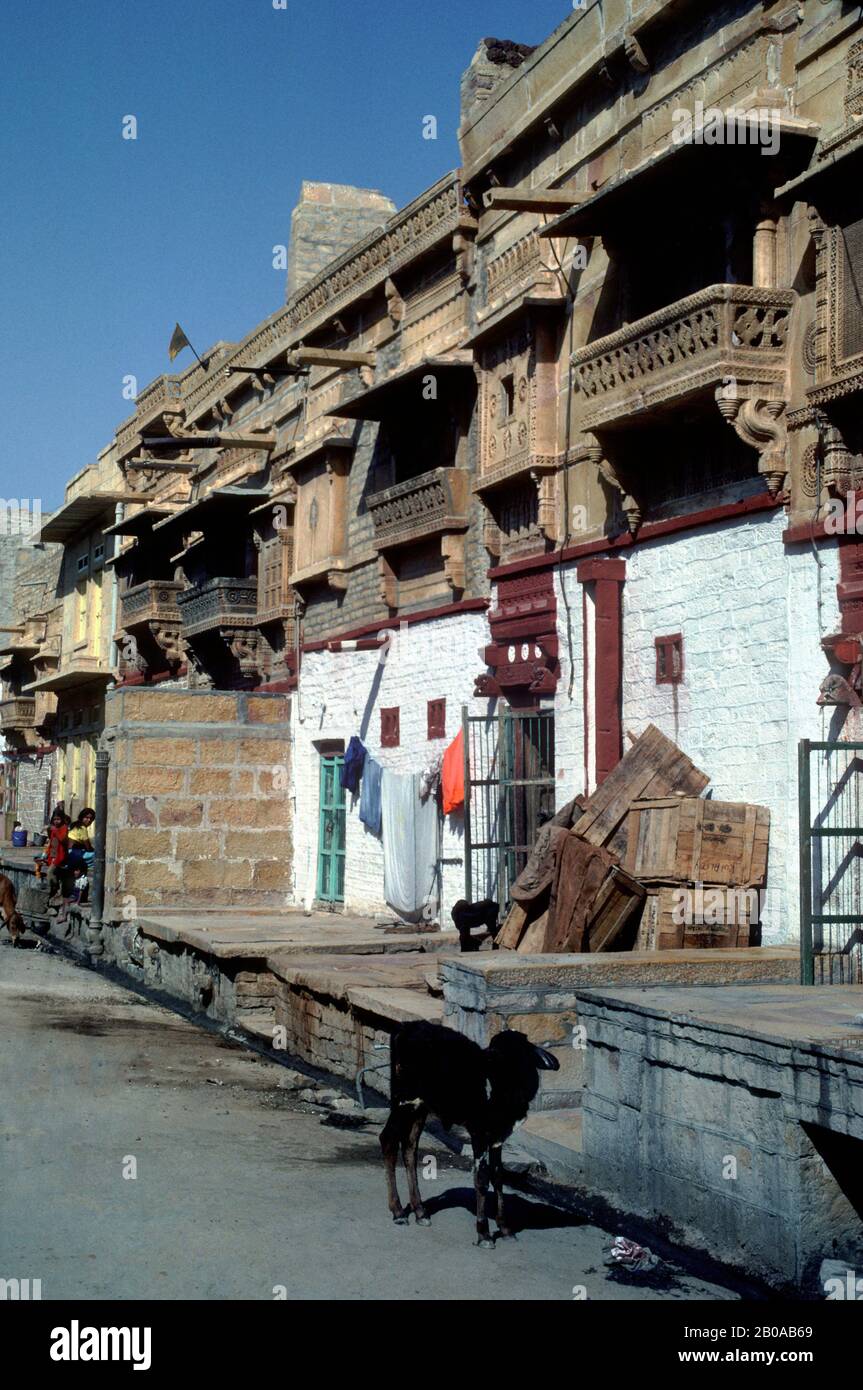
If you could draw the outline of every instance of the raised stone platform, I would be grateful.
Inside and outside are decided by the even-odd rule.
[[[815,1290],[822,1259],[839,1259],[859,1268],[863,1248],[863,986],[780,986],[708,988],[604,989],[578,993],[577,1008],[587,1039],[583,1121],[583,1177],[587,1188],[690,1247],[708,1249],[715,1258],[778,1287]]]
[[[580,1105],[585,1057],[576,992],[589,987],[628,985],[652,987],[703,985],[717,986],[770,982],[789,983],[799,980],[799,955],[795,947],[733,949],[522,956],[512,952],[500,952],[441,956],[438,968],[444,995],[444,1022],[485,1046],[496,1032],[508,1027],[519,1030],[557,1056],[561,1070],[542,1073],[537,1106],[542,1109],[569,1108]]]

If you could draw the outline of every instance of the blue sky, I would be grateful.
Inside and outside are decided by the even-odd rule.
[[[573,11],[569,0],[291,0],[283,11],[266,0],[3,0],[0,60],[0,238],[0,387],[4,425],[0,451],[0,495],[41,499],[44,510],[60,503],[64,481],[96,456],[134,404],[122,397],[124,376],[135,375],[140,389],[169,366],[166,344],[178,319],[200,352],[217,339],[236,340],[284,301],[284,273],[272,268],[272,246],[288,240],[289,220],[303,177],[379,188],[401,206],[457,163],[458,83],[480,37],[489,35],[538,44]],[[428,113],[438,117],[438,141],[421,139],[421,120]],[[137,117],[138,139],[121,138],[126,115]],[[193,360],[184,352],[176,369]]]

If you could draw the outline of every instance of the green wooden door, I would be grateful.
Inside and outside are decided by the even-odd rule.
[[[345,758],[341,755],[321,755],[320,782],[317,897],[322,902],[338,903],[344,901],[345,851],[345,792],[341,785],[340,774]]]

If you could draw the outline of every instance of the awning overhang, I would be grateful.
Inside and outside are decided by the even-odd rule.
[[[39,535],[40,541],[67,544],[82,532],[96,527],[98,523],[113,512],[118,504],[140,501],[140,494],[113,492],[97,492],[81,495],[64,504],[42,525]]]
[[[128,517],[104,528],[104,534],[130,536],[139,538],[150,533],[156,523],[173,515],[183,504],[162,505],[147,506]]]
[[[332,417],[365,420],[384,420],[400,407],[427,403],[428,398],[423,396],[425,385],[424,379],[429,376],[442,377],[450,386],[469,375],[473,377],[473,361],[469,358],[429,357],[414,365],[406,368],[364,390],[350,400],[340,404],[326,413]]]
[[[266,500],[269,495],[268,490],[225,486],[209,493],[204,497],[155,522],[153,526],[154,534],[168,535],[179,530],[187,532],[199,529],[198,525],[232,516],[247,516],[251,507]],[[246,510],[243,506],[244,502],[249,504]]]
[[[88,669],[73,666],[66,669],[57,671],[26,686],[27,693],[46,691],[58,692],[95,683],[109,684],[117,678],[112,670],[104,668]]]
[[[821,197],[828,192],[845,196],[851,185],[856,193],[863,170],[863,130],[836,142],[832,148],[821,151],[815,164],[776,188],[775,194],[778,199],[804,199],[817,205]]]
[[[821,128],[814,122],[784,114],[769,123],[769,135],[778,134],[778,146],[774,154],[758,141],[707,143],[710,125],[696,127],[690,138],[672,141],[616,179],[609,180],[589,199],[539,228],[540,238],[597,237],[620,228],[637,227],[637,219],[656,206],[667,206],[669,212],[684,199],[690,199],[700,181],[714,197],[721,197],[723,188],[750,187],[763,183],[772,190],[778,181],[808,165]],[[737,114],[728,109],[722,114],[730,122]],[[738,115],[754,120],[756,112],[742,112]]]

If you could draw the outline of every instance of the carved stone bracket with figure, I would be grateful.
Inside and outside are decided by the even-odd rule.
[[[586,458],[596,466],[602,479],[612,491],[618,494],[622,511],[626,519],[629,531],[634,536],[637,532],[643,519],[643,509],[641,504],[629,488],[613,462],[607,458],[602,444],[595,435],[586,435],[587,444]]]
[[[758,471],[764,476],[771,496],[778,497],[785,491],[788,472],[787,453],[787,425],[785,420],[786,400],[779,398],[770,398],[759,384],[747,385],[734,382],[718,387],[715,394],[717,405],[723,417],[734,429],[740,439],[759,453]]]

